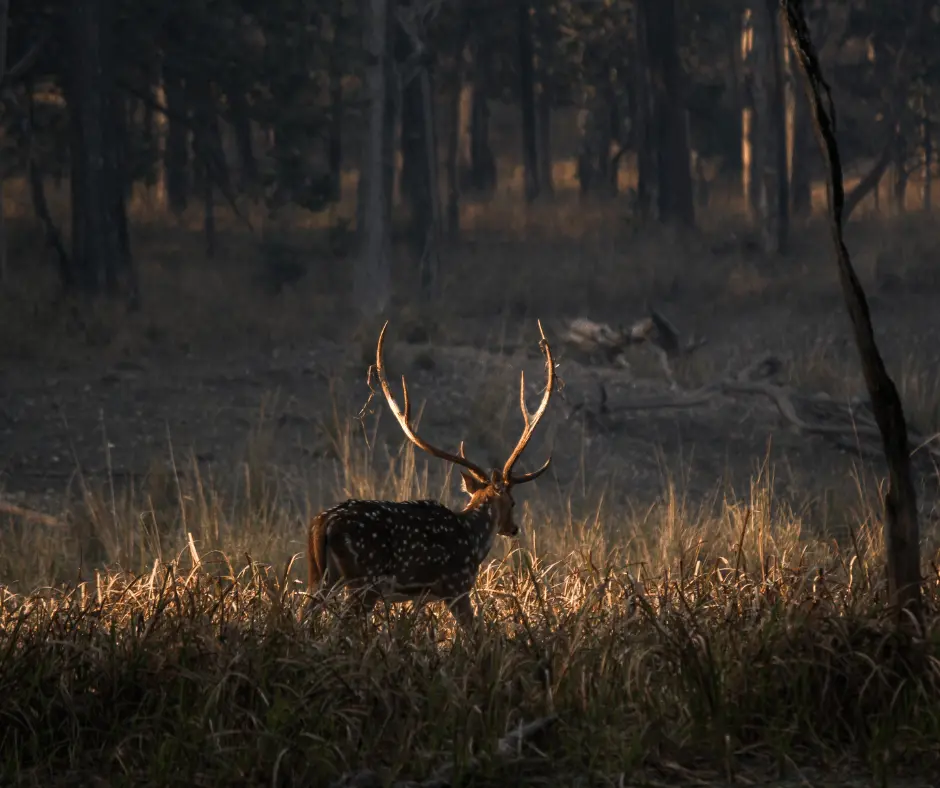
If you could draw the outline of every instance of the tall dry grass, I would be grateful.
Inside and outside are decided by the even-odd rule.
[[[798,515],[772,498],[771,469],[762,467],[743,495],[721,489],[709,505],[693,504],[666,478],[660,502],[644,512],[611,511],[602,488],[588,501],[577,479],[569,489],[534,490],[521,515],[526,535],[519,544],[502,543],[483,570],[474,596],[482,625],[471,638],[457,632],[442,607],[379,606],[369,622],[347,614],[337,605],[310,613],[297,562],[308,512],[343,496],[451,499],[449,477],[436,478],[409,448],[388,452],[341,419],[335,428],[335,478],[321,500],[308,500],[265,462],[264,431],[224,487],[175,456],[138,490],[87,487],[56,526],[6,522],[0,533],[0,778],[4,784],[220,784],[327,785],[351,773],[375,785],[409,780],[438,785],[533,783],[552,785],[730,781],[804,775],[812,764],[833,763],[879,778],[938,769],[936,742],[940,733],[940,578],[935,563],[926,562],[927,629],[911,641],[898,636],[884,607],[883,552],[877,511],[859,519],[848,548],[810,532]]]

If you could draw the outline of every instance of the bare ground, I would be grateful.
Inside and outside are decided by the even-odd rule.
[[[711,382],[734,374],[768,353],[781,360],[782,368],[771,380],[796,397],[820,395],[828,363],[856,369],[855,353],[837,291],[812,296],[741,304],[734,310],[705,308],[693,297],[673,299],[662,307],[687,332],[707,337],[709,343],[676,369],[678,389],[672,389],[649,350],[639,346],[629,354],[629,370],[595,363],[562,342],[564,319],[578,315],[573,311],[543,318],[564,383],[523,462],[532,466],[551,446],[554,470],[528,495],[555,497],[555,490],[593,505],[601,492],[610,503],[643,508],[663,492],[666,476],[673,477],[690,501],[706,501],[728,482],[741,494],[766,457],[774,469],[777,492],[824,527],[837,526],[857,499],[856,469],[869,484],[881,475],[877,438],[853,435],[844,392],[825,408],[806,400],[795,400],[801,418],[816,425],[837,419],[850,429],[840,436],[811,434],[787,421],[769,396],[721,391],[690,407],[657,407]],[[375,340],[342,343],[310,336],[288,349],[221,348],[214,354],[137,357],[106,365],[93,360],[58,365],[8,362],[0,380],[0,482],[8,499],[25,498],[45,508],[55,505],[79,467],[86,478],[140,479],[172,457],[180,468],[190,456],[222,477],[250,455],[279,469],[290,490],[316,508],[336,499],[334,437],[349,424],[365,439],[380,411],[380,433],[394,449],[402,439],[380,397],[371,401],[361,430],[357,417],[369,394],[365,375]],[[431,440],[452,447],[465,439],[469,455],[482,464],[502,462],[522,426],[517,404],[518,370],[525,369],[529,401],[535,402],[544,379],[535,318],[501,315],[498,320],[464,318],[437,342],[408,343],[396,338],[393,320],[388,358],[391,374],[405,373],[416,405],[426,404],[421,428]],[[873,315],[883,352],[893,372],[913,346],[921,367],[938,368],[936,292],[898,292],[873,298]],[[930,454],[920,451],[917,464],[927,519],[937,516]],[[809,376],[798,372],[822,337],[828,349]],[[609,414],[600,413],[600,383],[607,390]],[[627,321],[642,308],[639,303],[626,305]],[[863,404],[853,412],[865,418]]]

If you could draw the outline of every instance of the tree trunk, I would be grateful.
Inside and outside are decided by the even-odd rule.
[[[389,117],[388,87],[390,66],[389,37],[390,17],[388,0],[365,0],[364,48],[368,55],[365,81],[368,99],[367,131],[359,187],[362,192],[362,222],[359,228],[361,241],[359,255],[354,274],[354,299],[361,314],[366,318],[381,315],[389,304],[391,289],[388,184],[388,142],[393,117]]]
[[[753,24],[753,42],[751,70],[753,97],[753,151],[757,164],[757,180],[753,185],[757,193],[757,215],[763,251],[769,255],[785,253],[789,226],[789,208],[785,114],[781,52],[776,0],[754,0],[749,11]]]
[[[637,3],[635,21],[635,52],[632,77],[634,97],[633,119],[634,123],[633,133],[637,154],[637,212],[642,219],[653,218],[654,207],[658,204],[658,184],[656,174],[657,148],[656,139],[653,135],[653,95],[648,26],[648,2],[642,1]]]
[[[536,119],[535,83],[531,15],[531,8],[528,0],[521,0],[518,4],[518,41],[520,72],[520,98],[522,114],[522,136],[525,190],[526,200],[530,202],[539,197],[540,187],[538,165],[538,151]]]
[[[32,85],[28,84],[26,89],[27,113],[26,125],[28,130],[27,151],[27,162],[31,201],[35,217],[43,228],[46,244],[55,252],[63,291],[70,292],[76,288],[75,272],[61,235],[52,218],[45,193],[43,175],[35,153],[35,104]]]
[[[130,262],[126,242],[126,217],[124,213],[124,190],[119,171],[120,161],[116,111],[112,34],[115,18],[112,0],[88,0],[73,5],[69,27],[71,66],[67,83],[67,103],[69,108],[71,145],[72,241],[72,260],[76,270],[76,283],[89,295],[97,294],[103,286],[108,295],[116,295],[120,287],[120,273],[127,272]]]
[[[798,66],[789,46],[786,42],[783,48],[786,70],[786,126],[790,203],[792,216],[805,217],[811,213],[811,162],[813,141],[810,108],[802,85]]]
[[[906,196],[908,181],[908,176],[906,167],[907,161],[907,150],[903,134],[898,134],[895,139],[893,161],[893,170],[894,174],[893,193],[896,213],[901,215],[906,209]]]
[[[763,167],[762,155],[764,149],[760,142],[757,119],[758,113],[757,109],[758,97],[762,92],[761,76],[757,73],[758,57],[755,48],[756,44],[755,17],[751,8],[746,8],[742,14],[741,35],[741,71],[742,85],[741,130],[742,190],[745,208],[752,219],[758,222],[761,215],[760,200],[762,192],[760,186]]]
[[[451,91],[449,99],[448,137],[446,175],[448,196],[446,214],[447,231],[450,238],[455,241],[459,234],[460,198],[464,173],[468,172],[470,164],[470,144],[469,127],[471,100],[471,87],[466,84],[465,77],[472,57],[470,47],[467,42],[468,28],[464,21],[461,25],[458,37],[458,55],[455,60],[451,83]]]
[[[544,80],[540,85],[537,98],[537,147],[538,177],[541,188],[549,195],[554,194],[553,171],[553,162],[551,140],[552,102],[547,84]]]
[[[417,69],[402,91],[401,140],[402,162],[401,180],[402,192],[410,208],[411,220],[409,239],[413,255],[419,262],[421,293],[423,298],[429,299],[436,288],[438,263],[438,243],[440,232],[440,214],[438,169],[432,83],[426,51],[414,51],[415,47],[424,48],[424,42],[414,42],[399,27],[398,36],[402,62],[416,62]]]
[[[886,369],[875,339],[867,300],[853,267],[844,239],[842,212],[844,193],[841,162],[835,131],[834,109],[825,103],[818,86],[825,83],[799,0],[783,0],[791,39],[799,49],[800,61],[807,87],[813,98],[813,117],[829,180],[829,218],[840,281],[874,415],[880,432],[889,475],[888,486],[884,499],[885,541],[889,600],[894,609],[899,630],[913,631],[914,637],[922,639],[924,628],[919,523],[916,491],[912,476],[906,421],[898,390]]]
[[[237,85],[233,85],[227,93],[227,97],[230,109],[229,116],[233,129],[238,157],[239,171],[239,183],[241,190],[252,191],[257,184],[259,179],[258,165],[254,149],[250,108],[244,92]]]
[[[343,90],[343,76],[346,62],[343,57],[342,40],[346,30],[347,22],[340,3],[333,19],[333,38],[331,44],[329,71],[330,114],[328,130],[327,150],[330,184],[330,200],[335,203],[339,202],[342,196],[343,130],[344,126],[343,119],[345,108]]]
[[[597,193],[605,196],[609,194],[609,176],[611,133],[609,93],[606,86],[586,86],[582,92],[582,105],[578,114],[578,129],[580,141],[580,150],[578,160],[578,177],[581,194]]]
[[[695,221],[694,204],[690,171],[690,152],[685,120],[685,87],[679,56],[676,11],[676,0],[644,0],[647,29],[654,111],[653,132],[658,140],[657,155],[659,214],[660,221],[675,222],[692,227]]]
[[[491,197],[495,192],[497,184],[497,174],[496,161],[490,144],[489,133],[490,112],[487,93],[486,66],[485,57],[481,51],[481,45],[477,43],[474,61],[470,119],[470,170],[469,181],[471,188],[476,195],[486,198]]]
[[[932,134],[930,117],[926,105],[926,101],[924,101],[924,109],[922,121],[922,141],[924,160],[924,176],[922,198],[922,207],[923,211],[929,213],[932,209],[932,165],[933,153]]]
[[[184,82],[179,70],[169,62],[163,62],[163,82],[168,112],[164,159],[164,166],[167,208],[176,215],[180,215],[187,209],[190,187],[188,129],[186,123],[188,112]]]
[[[0,283],[4,283],[7,279],[8,253],[4,192],[4,180],[0,174]],[[9,0],[0,0],[0,85],[4,81],[6,74],[7,43],[9,16]],[[0,144],[5,130],[0,126]]]

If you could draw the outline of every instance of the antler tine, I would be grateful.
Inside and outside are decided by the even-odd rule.
[[[512,476],[511,472],[514,465],[523,452],[533,433],[547,409],[554,388],[555,378],[555,368],[550,346],[539,321],[539,326],[541,337],[540,348],[546,357],[547,371],[547,382],[542,399],[538,408],[534,414],[530,414],[525,403],[524,373],[521,377],[520,406],[523,414],[525,425],[522,435],[504,467],[503,475],[506,484],[519,484],[534,480],[548,469],[551,462],[551,455],[543,466],[536,471],[519,476]]]
[[[403,415],[406,422],[410,423],[411,407],[405,376],[403,374],[401,378],[402,383],[403,399]]]
[[[385,333],[388,325],[387,320],[380,333],[376,353],[376,373],[388,404],[392,412],[406,436],[414,445],[432,455],[444,460],[464,467],[479,481],[485,484],[488,480],[487,474],[478,466],[462,456],[462,450],[460,456],[438,449],[423,439],[414,432],[410,424],[410,401],[404,376],[402,378],[404,410],[399,407],[392,393],[384,370],[383,355]]]
[[[526,429],[529,429],[530,425],[530,420],[531,418],[525,402],[525,392],[524,369],[520,374],[520,406],[524,419]]]

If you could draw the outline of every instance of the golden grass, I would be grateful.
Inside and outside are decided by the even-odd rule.
[[[527,778],[546,785],[668,778],[716,782],[743,777],[795,774],[794,768],[830,759],[883,777],[934,767],[940,716],[940,555],[925,557],[927,628],[912,644],[896,636],[884,609],[883,554],[878,512],[866,512],[841,547],[772,496],[769,469],[760,469],[745,495],[723,489],[712,503],[694,504],[667,478],[660,502],[644,512],[611,511],[603,488],[585,498],[576,479],[569,489],[538,489],[523,508],[524,540],[501,545],[482,572],[474,598],[483,623],[472,641],[457,632],[441,605],[380,607],[368,623],[335,606],[310,614],[296,556],[302,549],[304,514],[342,497],[450,497],[449,476],[434,482],[409,448],[391,456],[342,421],[334,429],[337,478],[322,500],[307,501],[265,462],[264,423],[251,432],[245,463],[227,480],[206,479],[195,466],[159,465],[140,491],[84,488],[58,526],[10,521],[0,531],[0,769],[3,784],[46,784],[64,773],[116,783],[325,785],[345,773],[374,769],[384,781],[439,777],[453,784],[498,784]],[[505,736],[532,720],[545,720],[546,730],[507,752]]]

